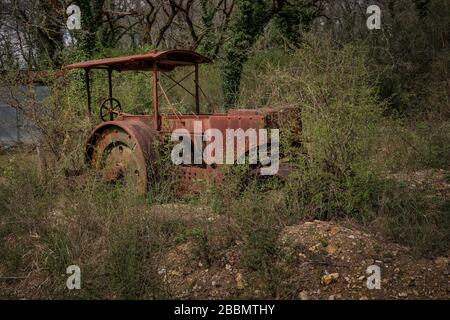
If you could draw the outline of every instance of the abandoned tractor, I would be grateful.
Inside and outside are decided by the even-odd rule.
[[[154,147],[156,141],[167,141],[175,130],[182,129],[190,135],[193,141],[210,129],[217,129],[225,135],[227,129],[255,130],[271,128],[279,128],[281,124],[286,125],[293,117],[293,113],[287,109],[283,110],[259,109],[232,109],[225,113],[201,114],[200,101],[207,98],[199,84],[199,65],[212,62],[211,60],[195,52],[184,50],[170,50],[166,51],[155,51],[143,54],[86,61],[65,66],[66,69],[85,69],[88,111],[92,111],[91,103],[90,72],[93,68],[107,71],[109,95],[100,105],[99,113],[102,121],[92,132],[86,145],[86,159],[89,164],[102,173],[105,180],[110,181],[122,180],[133,185],[139,193],[145,193],[153,179],[157,179],[155,165],[158,160],[158,153]],[[121,103],[113,94],[112,81],[113,71],[149,71],[152,76],[153,114],[136,115],[123,112]],[[196,180],[221,179],[219,166],[202,161],[201,163],[179,165],[179,176],[183,185],[192,185]],[[161,97],[170,103],[167,93],[175,86],[181,87],[193,97],[194,105],[191,114],[182,114],[173,108],[168,112],[160,112]],[[177,81],[173,74],[174,69],[189,67],[195,69]],[[162,76],[173,84],[165,89],[161,80]],[[189,90],[182,82],[193,78],[191,85],[194,89]],[[245,146],[246,153],[251,149],[257,147],[246,141]],[[294,121],[294,130],[300,130],[300,121]],[[279,170],[280,174],[284,174],[286,170],[282,165]],[[201,136],[199,141],[205,141]]]

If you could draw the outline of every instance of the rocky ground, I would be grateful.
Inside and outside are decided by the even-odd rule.
[[[316,220],[285,228],[279,238],[280,253],[277,268],[279,282],[277,286],[293,294],[292,299],[450,299],[450,276],[449,255],[431,259],[417,259],[412,256],[407,248],[385,241],[361,230],[358,226],[346,227],[341,224]],[[240,262],[240,242],[236,244],[224,253],[220,265],[208,268],[200,261],[193,259],[195,248],[192,242],[184,242],[164,255],[159,270],[170,293],[179,298],[225,298],[242,297],[267,298],[268,293],[258,277],[245,271]],[[379,266],[381,271],[381,289],[367,289],[367,268],[373,265]]]

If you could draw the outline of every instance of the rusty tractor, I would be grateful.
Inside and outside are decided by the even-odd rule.
[[[287,109],[278,110],[270,109],[232,109],[225,113],[215,113],[211,114],[201,113],[200,103],[201,97],[207,98],[199,84],[199,65],[212,62],[211,60],[195,52],[186,50],[169,50],[165,51],[153,51],[148,53],[121,57],[85,61],[65,66],[65,69],[85,69],[88,112],[92,111],[91,102],[90,69],[104,69],[108,74],[109,95],[100,105],[100,117],[102,122],[94,128],[87,142],[86,151],[86,161],[97,170],[101,171],[105,180],[110,181],[124,180],[133,185],[139,193],[145,193],[152,182],[157,177],[151,169],[158,158],[154,145],[155,141],[167,139],[175,129],[186,129],[192,136],[199,133],[194,133],[194,123],[201,121],[202,133],[211,128],[218,129],[223,132],[227,129],[246,129],[276,128],[292,119],[292,113]],[[153,113],[136,115],[123,112],[120,101],[113,96],[112,79],[113,71],[147,71],[152,73]],[[167,92],[174,86],[179,86],[188,92],[193,98],[196,110],[189,114],[182,114],[175,110],[162,114],[159,109],[161,96],[168,100]],[[196,180],[212,180],[219,181],[223,178],[217,165],[197,164],[179,166],[179,177],[183,185],[193,185]],[[180,80],[176,80],[170,72],[177,68],[186,68],[193,66],[194,70]],[[193,79],[194,90],[189,90],[181,83],[189,79]],[[164,77],[173,84],[165,90],[160,80]],[[300,121],[295,121],[294,130],[301,130]],[[285,174],[289,169],[280,167],[280,175]],[[246,150],[252,147],[247,142]]]

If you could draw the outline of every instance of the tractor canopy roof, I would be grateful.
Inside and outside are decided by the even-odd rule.
[[[158,51],[154,50],[154,51],[147,53],[120,57],[108,58],[85,61],[65,66],[64,68],[69,69],[79,68],[86,69],[107,69],[119,71],[125,71],[134,70],[147,71],[154,70],[154,68],[159,71],[171,71],[176,67],[193,65],[206,63],[210,63],[211,60],[193,51],[185,50],[174,50]]]

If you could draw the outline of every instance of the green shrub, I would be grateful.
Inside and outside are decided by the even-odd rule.
[[[352,44],[336,47],[329,38],[311,36],[306,37],[307,44],[297,51],[271,62],[266,60],[267,55],[255,56],[249,64],[261,67],[247,69],[247,77],[256,77],[259,81],[243,82],[241,105],[266,106],[295,106],[301,116],[303,127],[301,139],[305,153],[297,156],[295,171],[287,181],[283,191],[287,194],[286,210],[299,219],[328,219],[351,218],[361,223],[372,224],[376,221],[385,220],[379,230],[396,240],[415,247],[421,252],[439,252],[449,245],[445,207],[441,199],[433,199],[400,182],[387,178],[392,170],[414,170],[426,167],[448,167],[448,123],[444,121],[421,121],[412,126],[393,118],[387,117],[385,112],[387,103],[379,99],[369,66],[368,48],[364,45]],[[403,232],[399,232],[406,220],[408,225]]]

